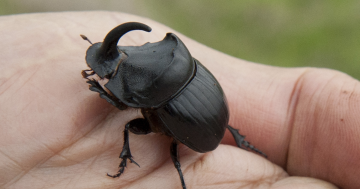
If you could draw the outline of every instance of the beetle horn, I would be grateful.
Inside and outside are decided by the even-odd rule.
[[[121,37],[126,33],[133,30],[141,30],[149,32],[152,30],[150,27],[144,24],[136,22],[127,22],[116,27],[109,32],[104,39],[104,40],[99,50],[100,50],[98,55],[101,57],[106,57],[106,59],[114,59],[118,57],[119,53],[117,48],[117,44]]]

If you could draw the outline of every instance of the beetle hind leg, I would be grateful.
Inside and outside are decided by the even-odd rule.
[[[181,182],[183,189],[186,189],[186,187],[183,176],[181,169],[181,167],[180,163],[178,159],[178,146],[177,148],[178,144],[177,142],[174,138],[171,144],[170,151],[171,157],[175,167],[177,170],[179,174]]]
[[[229,125],[227,127],[233,136],[235,140],[238,147],[246,150],[249,149],[257,153],[258,153],[266,158],[267,158],[267,155],[256,148],[247,141],[243,140],[245,139],[245,136],[240,134],[238,131],[238,129],[235,129]]]

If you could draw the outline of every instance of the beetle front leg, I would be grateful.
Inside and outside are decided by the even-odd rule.
[[[87,81],[86,82],[91,85],[90,86],[89,88],[91,91],[98,92],[101,98],[105,99],[108,102],[119,109],[122,110],[126,109],[127,107],[126,105],[115,98],[108,94],[98,82],[94,79],[91,79],[85,78],[89,80]]]
[[[118,170],[117,174],[113,175],[107,174],[107,176],[109,176],[113,178],[119,177],[124,171],[126,166],[127,166],[127,160],[129,159],[131,163],[133,163],[140,167],[138,163],[135,162],[132,158],[132,157],[129,145],[129,128],[130,128],[133,123],[134,125],[134,120],[133,120],[126,124],[124,131],[124,142],[122,151],[120,154],[119,158],[123,159],[122,160],[119,166],[120,169]]]
[[[176,140],[174,138],[173,141],[172,141],[170,149],[171,157],[175,167],[177,170],[180,177],[181,182],[183,189],[186,189],[186,187],[183,176],[181,169],[181,167],[180,163],[178,159],[178,144]]]
[[[88,79],[88,77],[93,75],[96,74],[93,70],[89,69],[90,70],[82,70],[81,75],[82,73],[83,78]],[[91,73],[88,73],[89,72]]]
[[[246,136],[239,134],[238,129],[235,129],[229,125],[227,127],[233,136],[238,147],[243,149],[247,150],[247,147],[248,148],[260,154],[266,158],[267,158],[267,155],[256,148],[247,141],[244,140]]]

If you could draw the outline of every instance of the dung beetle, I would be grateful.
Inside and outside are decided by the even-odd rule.
[[[144,24],[135,22],[129,22],[117,26],[106,35],[103,42],[92,44],[88,38],[83,35],[80,36],[91,43],[86,53],[86,62],[90,69],[82,71],[82,76],[86,79],[90,90],[99,93],[100,97],[106,100],[111,104],[121,110],[125,110],[127,107],[140,108],[143,118],[135,119],[125,124],[123,149],[120,154],[121,162],[117,174],[108,176],[115,178],[120,176],[124,171],[128,160],[132,163],[138,165],[132,158],[129,145],[129,131],[135,134],[161,133],[173,139],[169,149],[173,163],[178,172],[183,189],[186,188],[178,157],[178,144],[181,143],[195,151],[203,153],[216,149],[224,136],[226,128],[230,131],[234,138],[238,147],[245,149],[250,149],[266,157],[265,154],[244,140],[245,136],[239,134],[237,130],[228,125],[229,117],[229,111],[225,95],[220,85],[213,75],[197,60],[193,58],[183,42],[174,33],[167,33],[163,40],[155,43],[146,43],[141,46],[117,46],[119,39],[126,33],[133,30],[151,31],[150,27]],[[107,83],[103,86],[95,79],[89,76],[96,75],[101,79],[106,79]]]

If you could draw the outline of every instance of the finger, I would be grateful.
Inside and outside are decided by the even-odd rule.
[[[316,189],[335,189],[339,188],[330,183],[326,182],[322,180],[317,179],[308,177],[304,177],[293,176],[289,177],[279,180],[270,187],[272,189],[287,189],[291,188],[302,189],[309,189],[307,188]]]
[[[336,189],[334,185],[321,180],[311,178],[299,177],[289,177],[285,171],[280,167],[254,154],[248,153],[235,147],[226,145],[221,145],[215,150],[205,154],[200,154],[184,148],[181,153],[181,164],[187,188],[211,189],[212,188],[227,188],[231,189],[240,188],[269,188],[273,189],[290,188],[306,188],[329,189]],[[181,188],[180,179],[170,159],[163,166],[155,170],[136,182],[127,184],[127,188]],[[154,177],[157,180],[154,182]]]
[[[292,129],[292,134],[289,148],[287,169],[291,174],[304,175],[308,175],[329,180],[343,188],[351,188],[360,185],[357,175],[360,175],[360,162],[358,157],[360,157],[360,149],[357,144],[360,142],[360,129],[358,126],[360,123],[359,110],[360,112],[360,87],[359,82],[344,74],[334,71],[314,70],[306,73],[302,79],[302,88],[298,95],[298,102],[294,110]]]
[[[360,162],[357,158],[360,154],[360,148],[357,147],[360,141],[360,130],[358,126],[360,122],[360,87],[358,81],[340,72],[325,69],[303,68],[289,69],[264,66],[240,61],[236,64],[231,63],[232,58],[223,58],[216,64],[206,65],[211,69],[216,70],[213,74],[219,74],[219,79],[227,95],[231,114],[230,125],[239,129],[241,134],[246,135],[248,140],[259,149],[264,151],[268,155],[270,160],[280,165],[294,175],[310,176],[327,180],[345,188],[360,185],[356,178],[360,173]],[[235,143],[228,133],[223,141],[227,143]]]

